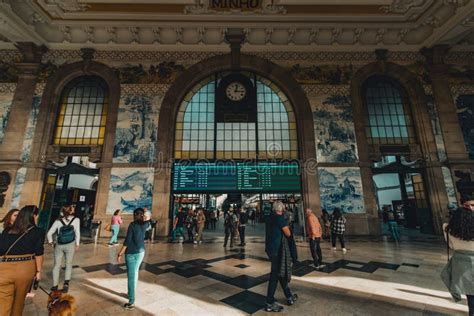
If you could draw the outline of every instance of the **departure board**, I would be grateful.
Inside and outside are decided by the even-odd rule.
[[[237,162],[233,163],[224,162],[218,163],[187,163],[175,163],[173,169],[173,191],[179,193],[191,192],[200,193],[250,192],[299,192],[301,188],[299,169],[299,165],[295,162],[289,163],[258,162],[258,163]]]

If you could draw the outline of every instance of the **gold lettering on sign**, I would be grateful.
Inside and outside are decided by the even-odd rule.
[[[263,0],[209,0],[209,9],[220,11],[239,10],[243,11],[247,11],[262,10],[262,4]]]

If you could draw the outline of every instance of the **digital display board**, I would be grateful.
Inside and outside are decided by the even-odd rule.
[[[300,192],[301,188],[299,166],[297,162],[286,162],[282,163],[266,162],[250,163],[246,162],[238,163],[240,162],[188,163],[178,163],[173,164],[173,191],[179,193],[193,192],[200,193],[204,193],[247,192],[251,193],[268,192]]]

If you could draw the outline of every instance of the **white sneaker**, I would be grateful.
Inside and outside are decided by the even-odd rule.
[[[336,250],[336,247],[332,247],[332,250]]]
[[[199,243],[197,241],[193,241],[194,245],[195,244]]]
[[[346,248],[342,248],[343,255],[344,254],[348,251],[347,250]]]

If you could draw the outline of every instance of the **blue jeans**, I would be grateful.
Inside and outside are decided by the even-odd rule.
[[[182,236],[184,241],[186,239],[184,233],[184,227],[180,226],[181,227],[176,227],[172,232],[172,241],[175,241],[176,240],[176,236],[177,234]]]
[[[139,269],[144,257],[144,252],[134,254],[126,254],[125,259],[127,268],[128,288],[128,296],[130,305],[135,303],[135,294],[136,286],[138,281],[138,277]]]
[[[400,234],[398,229],[398,225],[396,221],[389,221],[388,223],[388,227],[391,233],[394,240],[396,241],[400,241]]]
[[[117,243],[119,231],[120,229],[120,225],[116,224],[112,225],[111,226],[112,235],[109,242],[110,243]]]

